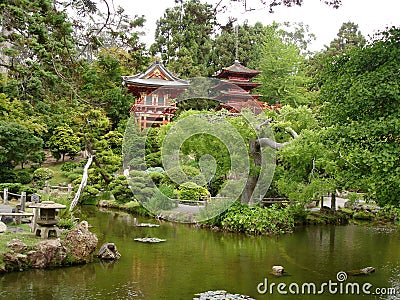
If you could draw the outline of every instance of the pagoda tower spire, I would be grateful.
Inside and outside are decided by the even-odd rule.
[[[235,27],[235,62],[239,62],[239,56],[238,52],[239,44],[238,46],[239,42],[239,38],[238,33],[239,27],[237,24]]]

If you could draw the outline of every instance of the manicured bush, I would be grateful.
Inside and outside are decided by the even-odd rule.
[[[116,177],[109,185],[108,187],[111,192],[114,196],[117,202],[120,203],[125,203],[129,202],[133,200],[133,194],[130,188],[129,189],[129,184],[125,176],[119,175],[121,176]]]
[[[53,177],[54,176],[54,172],[51,169],[47,168],[40,168],[36,170],[35,170],[33,174],[33,179],[36,181],[43,182],[44,184],[44,181],[49,179]]]
[[[200,170],[196,168],[191,166],[184,165],[180,167],[176,167],[169,170],[164,174],[167,175],[164,179],[162,183],[170,184],[174,184],[176,188],[180,185],[173,180],[178,178],[181,181],[188,182],[190,181],[195,183],[200,186],[204,186],[206,184],[206,180],[203,174],[200,174]]]
[[[152,172],[148,174],[150,175],[150,177],[156,185],[159,185],[164,178],[165,176],[162,174],[158,172]]]
[[[2,191],[6,188],[8,188],[8,191],[12,193],[19,193],[22,187],[22,184],[20,183],[0,183],[0,190]]]
[[[162,165],[161,152],[155,152],[157,153],[152,153],[145,156],[145,159],[147,166],[154,167],[158,167]]]
[[[207,197],[209,194],[208,190],[205,188],[200,186],[193,182],[186,182],[179,186],[178,193],[178,195],[179,199],[184,200],[193,200],[198,201],[202,199],[203,197]]]
[[[18,182],[18,178],[16,173],[14,170],[10,170],[6,168],[3,168],[0,173],[0,182],[11,183]]]
[[[17,176],[18,180],[19,183],[26,184],[30,183],[33,179],[33,176],[27,171],[24,170],[17,172]]]
[[[70,172],[79,167],[79,164],[78,163],[70,162],[65,162],[61,167],[61,171],[68,172]]]
[[[175,191],[174,186],[170,185],[167,185],[163,184],[158,187],[159,191],[167,197],[173,199],[177,198],[176,192]]]
[[[214,226],[218,226],[228,231],[241,232],[257,235],[268,234],[276,234],[292,232],[294,225],[294,220],[288,208],[278,208],[274,206],[267,208],[261,208],[257,206],[252,207],[246,204],[243,204],[239,202],[235,202],[227,211],[212,220],[206,221]]]

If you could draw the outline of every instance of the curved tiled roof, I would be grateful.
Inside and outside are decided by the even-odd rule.
[[[133,84],[143,86],[170,86],[172,87],[185,86],[189,85],[188,81],[183,80],[177,77],[164,67],[161,61],[155,60],[146,71],[137,74],[132,76],[123,76],[122,79],[125,84]]]

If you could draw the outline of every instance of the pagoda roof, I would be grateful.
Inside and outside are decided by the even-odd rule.
[[[170,87],[180,87],[189,85],[188,81],[181,79],[174,75],[167,69],[164,66],[161,61],[155,60],[146,71],[130,76],[122,76],[123,81],[126,85],[130,84],[131,85],[142,86],[159,87],[163,86]]]
[[[261,73],[261,71],[251,69],[246,67],[241,64],[236,60],[233,65],[230,66],[222,69],[216,76],[218,78],[226,78],[230,75],[239,75],[249,77],[254,77],[257,75]]]

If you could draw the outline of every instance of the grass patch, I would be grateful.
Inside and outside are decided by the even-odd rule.
[[[48,165],[45,167],[50,169],[54,172],[54,176],[49,180],[50,185],[58,185],[64,183],[71,183],[71,181],[68,177],[64,175],[63,171],[61,169],[62,164],[63,166],[63,162],[57,162],[57,163],[50,165]]]
[[[9,232],[11,231],[7,231],[4,233],[0,234],[0,252],[1,254],[9,251],[9,248],[7,247],[7,243],[11,241],[12,239],[16,238],[20,240],[24,243],[29,247],[33,246],[37,243],[41,241],[40,237],[36,237],[32,232],[26,231],[19,233]],[[20,225],[17,226],[20,227]]]

